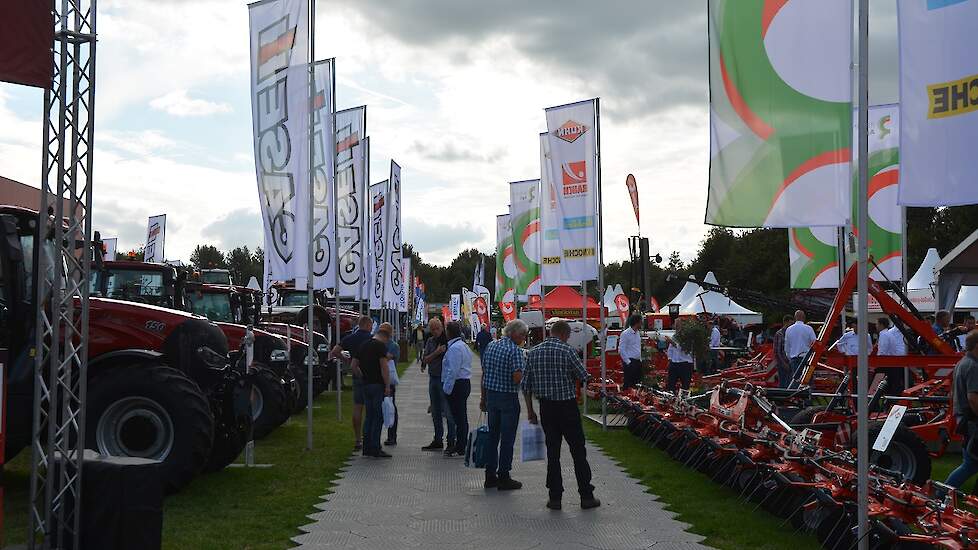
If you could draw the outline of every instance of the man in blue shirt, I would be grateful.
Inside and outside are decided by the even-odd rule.
[[[457,439],[454,446],[446,449],[444,453],[445,457],[464,456],[468,432],[467,411],[467,400],[471,391],[471,366],[472,354],[462,337],[461,324],[455,321],[448,323],[446,329],[448,340],[447,348],[443,358],[441,379],[443,391],[446,397],[456,428]]]
[[[600,501],[593,496],[594,487],[591,483],[591,470],[586,457],[585,439],[576,397],[576,383],[586,381],[589,377],[578,353],[566,343],[571,334],[570,325],[565,321],[557,321],[551,328],[551,336],[529,351],[522,385],[530,423],[536,424],[538,420],[533,405],[532,397],[536,396],[540,402],[541,416],[540,420],[545,436],[547,452],[547,478],[546,485],[549,491],[548,509],[560,510],[563,488],[560,461],[562,440],[566,439],[572,456],[582,508],[588,509],[600,506]]]
[[[489,327],[483,324],[480,330],[476,337],[476,343],[480,358],[482,357],[488,344],[493,341],[493,339],[489,331]]]
[[[345,362],[349,363],[359,350],[360,346],[372,338],[373,320],[368,316],[361,316],[358,320],[358,328],[343,337],[339,345],[334,346],[330,354],[331,358],[342,358]],[[352,377],[353,397],[352,425],[355,436],[355,444],[354,451],[362,450],[362,421],[365,402],[364,398],[362,378],[354,372]],[[349,355],[341,355],[345,351]]]
[[[521,489],[523,484],[509,477],[512,467],[513,451],[520,413],[518,393],[525,365],[524,350],[519,347],[526,341],[528,326],[522,321],[517,319],[507,323],[504,329],[504,337],[488,345],[482,359],[483,364],[480,409],[487,412],[489,431],[489,442],[486,459],[485,488],[497,488],[502,491]]]

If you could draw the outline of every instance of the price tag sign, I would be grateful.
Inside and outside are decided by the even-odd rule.
[[[908,407],[901,405],[893,405],[881,430],[872,447],[874,451],[885,452]]]

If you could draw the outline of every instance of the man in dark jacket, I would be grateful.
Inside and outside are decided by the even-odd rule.
[[[444,332],[444,328],[440,320],[436,318],[429,321],[429,328],[430,336],[425,343],[422,360],[421,371],[427,370],[429,374],[429,392],[430,408],[434,429],[434,438],[430,444],[421,448],[425,451],[437,451],[447,448],[452,449],[456,443],[456,427],[450,412],[447,400],[442,389],[442,364],[448,341]],[[443,438],[447,427],[447,441],[443,442]],[[458,434],[458,437],[464,438],[465,434]],[[444,416],[445,423],[441,422]]]
[[[485,350],[489,343],[493,340],[488,327],[489,326],[483,325],[482,326],[476,338],[476,343],[479,354],[481,358]]]
[[[791,371],[789,358],[787,356],[784,345],[785,341],[785,331],[794,321],[793,317],[786,314],[783,318],[783,324],[781,329],[777,331],[773,339],[773,344],[774,360],[777,370],[779,387],[783,388],[787,388],[791,380]]]

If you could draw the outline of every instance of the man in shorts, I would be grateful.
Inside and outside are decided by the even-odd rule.
[[[370,340],[372,335],[373,320],[368,316],[361,316],[358,320],[358,325],[356,329],[346,334],[341,340],[340,344],[334,347],[331,353],[331,357],[335,358],[339,357],[348,364],[356,354],[362,344]],[[363,380],[354,372],[352,377],[353,399],[352,427],[355,435],[355,451],[362,451],[362,423],[364,407]],[[344,351],[348,355],[343,355]]]

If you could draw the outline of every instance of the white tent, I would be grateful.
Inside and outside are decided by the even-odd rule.
[[[921,264],[909,281],[907,286],[908,296],[917,309],[922,312],[933,312],[937,309],[935,296],[937,277],[935,269],[943,261],[935,248],[929,248]],[[978,310],[978,287],[972,286],[961,286],[957,298],[954,308],[959,311],[973,311]]]
[[[934,268],[941,260],[940,256],[935,248],[929,248],[921,264],[909,281],[907,285],[908,290],[920,290],[925,289],[930,290],[935,281],[935,277]]]
[[[746,308],[736,303],[732,299],[714,291],[704,291],[699,285],[695,285],[699,292],[682,305],[680,312],[684,314],[690,314],[709,313],[732,318],[742,324],[762,323],[762,315]],[[719,285],[713,272],[709,272],[704,279],[704,282]]]
[[[691,281],[687,281],[683,288],[675,298],[665,303],[668,304],[676,304],[685,305],[688,301],[702,292],[702,288],[697,284]]]

